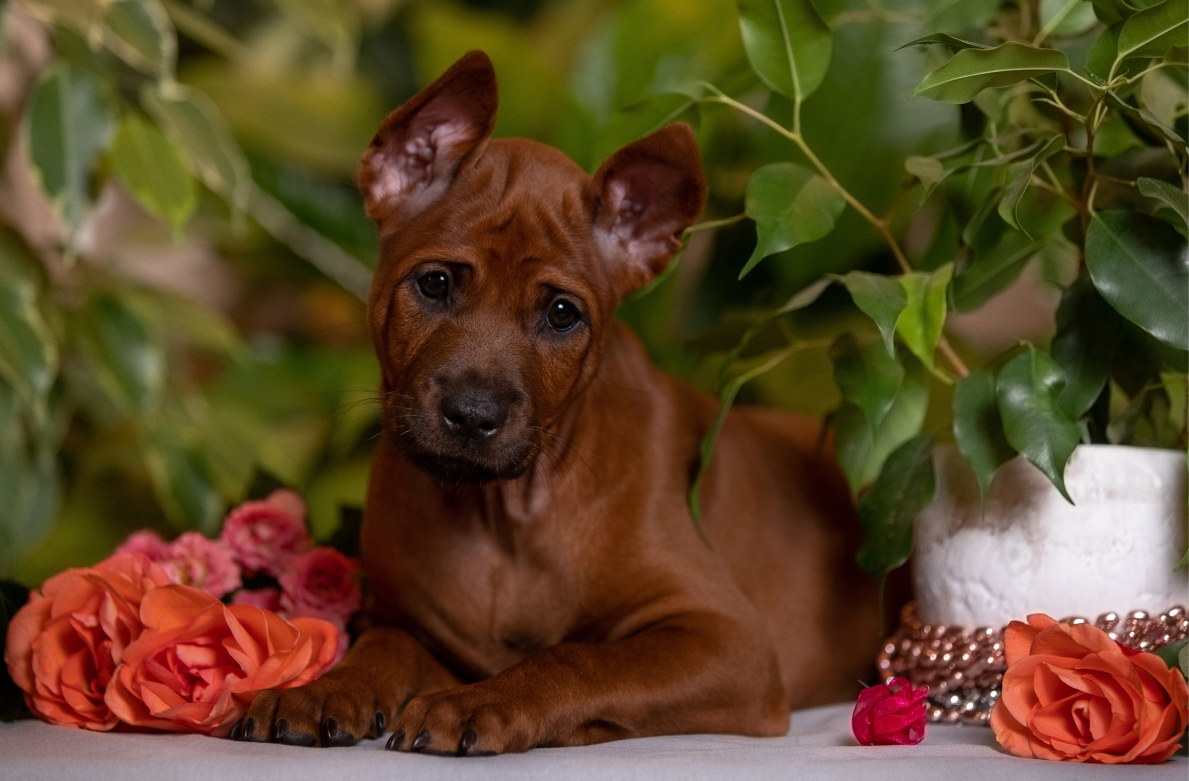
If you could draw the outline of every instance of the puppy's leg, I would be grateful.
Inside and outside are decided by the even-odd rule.
[[[287,690],[267,690],[257,695],[244,719],[233,728],[231,738],[259,742],[276,742],[306,746],[350,746],[363,737],[379,737],[391,726],[410,698],[457,686],[460,681],[405,631],[387,626],[366,631],[337,666],[309,685]]]
[[[787,731],[789,708],[781,683],[775,654],[765,633],[753,632],[724,616],[686,613],[648,627],[624,639],[600,643],[562,643],[516,665],[490,679],[413,699],[398,719],[389,749],[430,753],[472,755],[522,751],[533,747],[581,745],[629,737],[702,732],[776,736]]]

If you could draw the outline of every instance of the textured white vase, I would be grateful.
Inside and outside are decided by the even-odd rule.
[[[1172,571],[1186,549],[1186,455],[1178,451],[1117,446],[1081,445],[1074,453],[1065,471],[1066,486],[1077,505],[1070,505],[1036,467],[1020,457],[1002,466],[995,477],[984,507],[980,506],[976,476],[953,446],[940,446],[934,452],[938,493],[917,521],[913,574],[918,614],[926,624],[998,627],[1037,611],[1059,618],[1079,616],[1092,620],[1108,611],[1124,614],[1137,609],[1156,614],[1172,606],[1189,604],[1189,573]]]

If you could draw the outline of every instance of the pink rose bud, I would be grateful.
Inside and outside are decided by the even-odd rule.
[[[290,560],[289,568],[278,577],[282,590],[281,603],[291,617],[313,617],[329,621],[341,629],[345,627],[352,614],[359,609],[361,592],[358,576],[360,568],[358,562],[329,547],[320,547]]]
[[[262,571],[277,577],[283,570],[292,555],[303,553],[310,548],[311,542],[305,523],[305,506],[301,498],[292,491],[282,489],[272,493],[265,500],[245,502],[229,514],[225,521],[220,538],[230,549],[241,566],[249,572]]]
[[[142,529],[133,533],[116,549],[115,554],[127,553],[144,555],[152,561],[157,562],[164,558],[170,545],[165,541],[154,531],[150,529]]]
[[[852,714],[852,731],[857,741],[862,745],[915,745],[924,739],[926,732],[926,699],[929,687],[923,686],[914,689],[906,678],[895,677],[887,683],[866,688],[859,695]]]
[[[228,547],[223,542],[210,540],[197,532],[185,532],[172,543],[159,563],[174,583],[193,587],[219,598],[241,586],[240,571]]]

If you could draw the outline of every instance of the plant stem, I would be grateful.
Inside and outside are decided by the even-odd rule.
[[[734,224],[746,219],[747,214],[740,214],[730,217],[702,222],[689,227],[685,231],[686,234],[704,230],[710,230]]]
[[[902,273],[908,274],[913,272],[912,266],[886,222],[875,215],[843,186],[810,148],[800,133],[785,128],[764,114],[719,92],[715,97],[702,99],[707,101],[723,103],[759,120],[795,144],[826,182],[858,213],[880,234],[891,251]],[[964,379],[970,371],[952,348],[943,333],[939,339],[938,348],[945,356],[957,374]]]

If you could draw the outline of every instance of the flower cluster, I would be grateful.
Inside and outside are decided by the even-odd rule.
[[[210,540],[195,532],[186,532],[169,544],[151,530],[137,531],[116,551],[141,553],[162,566],[173,583],[191,586],[234,605],[250,605],[289,618],[318,618],[332,623],[340,633],[339,659],[348,647],[347,623],[360,604],[359,563],[330,547],[314,547],[305,523],[306,508],[300,496],[282,488],[262,500],[243,503],[227,516],[218,540]],[[245,577],[253,587],[244,588]]]
[[[357,562],[330,548],[313,548],[304,523],[305,506],[295,493],[280,490],[262,501],[246,502],[230,514],[217,541],[189,531],[170,543],[147,529],[134,533],[110,558],[90,568],[68,570],[47,580],[11,619],[3,656],[13,681],[24,691],[27,705],[37,716],[52,723],[104,731],[123,723],[134,727],[224,735],[242,715],[258,691],[305,685],[333,666],[347,649],[346,624],[360,602]],[[252,583],[274,583],[275,587],[243,589],[245,577]]]

